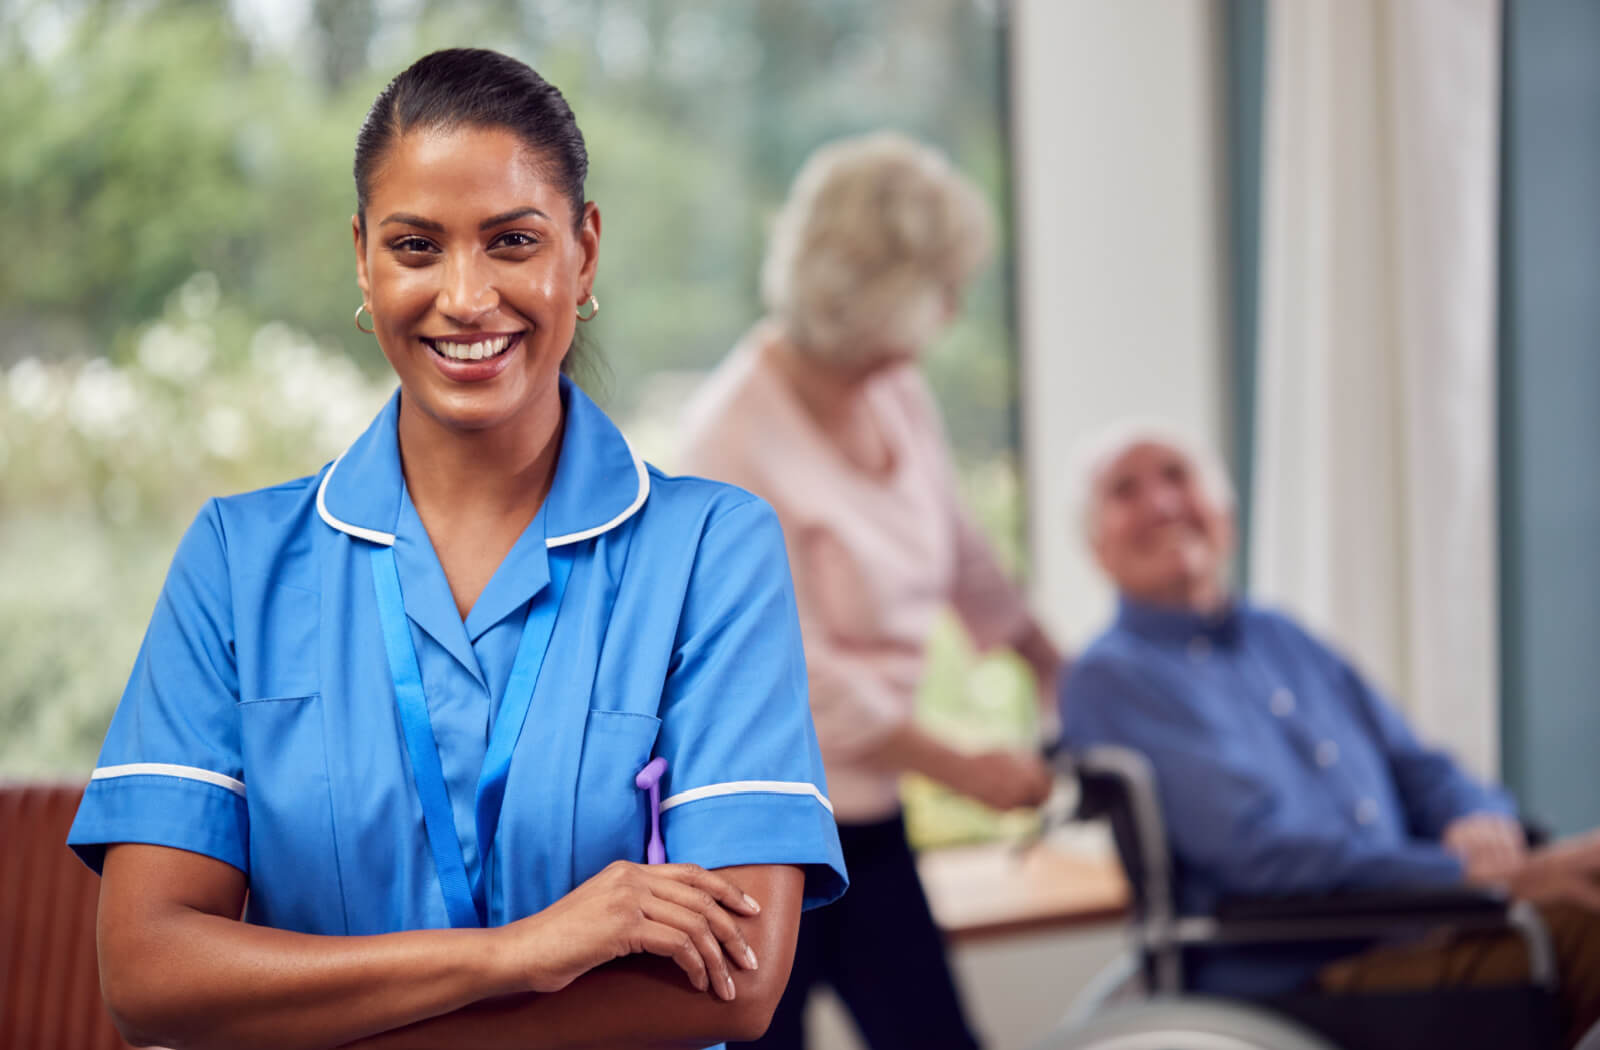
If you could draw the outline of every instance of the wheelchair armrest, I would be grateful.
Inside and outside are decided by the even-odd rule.
[[[1511,902],[1504,894],[1474,887],[1456,886],[1365,891],[1349,891],[1327,894],[1303,894],[1223,898],[1218,905],[1215,916],[1220,922],[1250,921],[1347,919],[1366,924],[1392,918],[1410,925],[1503,918]]]
[[[1558,973],[1551,938],[1537,908],[1528,902],[1510,899],[1494,892],[1458,887],[1435,890],[1366,892],[1304,897],[1238,898],[1223,902],[1216,915],[1183,917],[1162,926],[1141,929],[1144,950],[1159,950],[1164,946],[1199,946],[1334,943],[1413,935],[1436,929],[1503,931],[1517,935],[1528,947],[1532,983],[1554,987]]]

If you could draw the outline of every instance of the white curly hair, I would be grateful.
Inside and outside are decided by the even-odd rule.
[[[801,168],[774,223],[762,271],[762,293],[769,315],[797,349],[842,364],[859,364],[892,351],[919,352],[944,324],[950,309],[990,251],[994,237],[991,212],[979,189],[935,150],[899,133],[881,132],[835,141],[816,150]]]

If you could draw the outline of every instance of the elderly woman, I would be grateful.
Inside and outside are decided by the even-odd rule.
[[[374,103],[357,139],[351,239],[365,331],[396,373],[399,392],[341,457],[309,477],[208,503],[182,542],[68,841],[103,876],[97,920],[101,981],[110,1010],[130,1042],[178,1047],[698,1048],[760,1034],[781,997],[801,910],[843,892],[843,870],[804,693],[803,655],[777,519],[747,492],[651,469],[564,372],[577,326],[597,311],[600,209],[583,194],[588,151],[561,92],[519,61],[488,50],[450,50],[427,55],[395,78]]]
[[[1120,424],[1091,443],[1084,457],[1084,518],[1092,552],[1120,595],[1115,621],[1083,653],[1063,687],[1065,736],[1075,747],[1114,744],[1142,751],[1152,763],[1178,870],[1180,909],[1204,915],[1225,895],[1283,894],[1467,884],[1496,887],[1538,903],[1553,937],[1571,1043],[1600,1017],[1600,836],[1593,834],[1530,850],[1508,797],[1463,772],[1449,756],[1420,742],[1402,717],[1349,663],[1291,619],[1230,594],[1223,574],[1233,546],[1232,495],[1215,459],[1158,424]],[[1470,934],[1363,951],[1359,941],[1321,949],[1217,949],[1189,960],[1196,989],[1216,994],[1266,996],[1314,983],[1330,989],[1417,989],[1441,985],[1503,983],[1526,978],[1528,962],[1517,935]]]
[[[896,134],[879,134],[825,146],[804,165],[776,222],[762,278],[768,312],[711,377],[689,413],[684,468],[745,487],[769,501],[778,513],[795,577],[813,711],[853,889],[842,902],[803,920],[793,976],[762,1047],[800,1048],[806,992],[819,979],[834,985],[873,1047],[974,1047],[905,839],[897,785],[902,772],[917,771],[997,809],[1039,804],[1048,792],[1049,776],[1035,756],[1007,750],[966,753],[934,739],[913,721],[914,700],[935,615],[953,605],[980,647],[1010,645],[1027,659],[1046,688],[1055,677],[1061,660],[960,504],[935,402],[916,366],[920,354],[953,314],[990,241],[988,212],[978,192],[935,152]]]

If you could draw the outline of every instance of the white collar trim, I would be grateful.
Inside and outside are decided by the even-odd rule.
[[[623,440],[633,461],[638,479],[638,490],[632,503],[615,517],[601,525],[585,530],[545,539],[547,549],[578,542],[600,535],[619,525],[634,515],[644,504],[649,494],[650,484],[648,468],[624,436]]]
[[[342,453],[328,469],[318,488],[316,506],[319,516],[331,527],[352,536],[385,546],[394,546],[396,539],[394,534],[361,527],[341,520],[333,516],[326,507],[325,496],[326,490],[344,454]]]
[[[637,494],[631,504],[611,520],[593,528],[546,539],[547,549],[579,542],[607,532],[633,516],[645,504],[650,488],[648,468],[629,442],[624,439],[635,467],[638,480]],[[331,465],[318,487],[316,506],[319,516],[332,528],[352,536],[385,546],[393,546],[396,541],[395,534],[361,527],[334,517],[326,506],[325,494],[333,475],[343,458],[342,453]]]

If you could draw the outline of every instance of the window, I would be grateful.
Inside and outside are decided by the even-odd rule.
[[[6,5],[0,23],[9,86],[0,100],[0,206],[13,248],[0,261],[0,619],[0,771],[16,776],[90,768],[178,537],[206,497],[312,473],[357,434],[393,384],[376,346],[349,324],[359,299],[350,262],[351,154],[361,115],[389,75],[431,48],[476,43],[525,57],[568,95],[590,146],[589,194],[604,210],[599,319],[586,329],[605,363],[590,388],[647,455],[669,469],[675,416],[684,394],[758,316],[757,281],[766,223],[810,150],[840,135],[893,126],[941,147],[984,187],[1004,219],[1008,186],[1002,25],[995,0],[618,0],[578,6],[561,0],[457,6],[416,0],[172,3]],[[1014,565],[1020,549],[1005,221],[998,256],[927,363],[976,509]],[[953,625],[944,630],[929,675],[929,717],[954,733],[1022,738],[1032,717],[1025,686],[1009,665],[971,662]],[[918,821],[922,838],[961,837],[990,827],[969,813]]]

